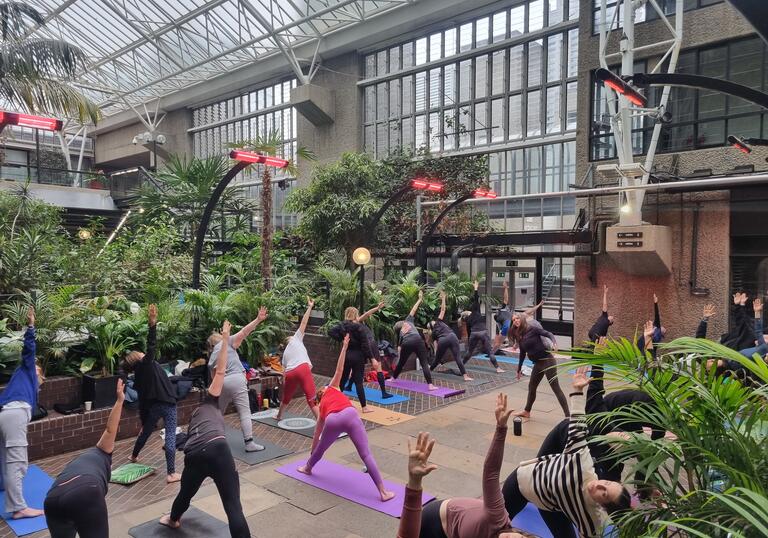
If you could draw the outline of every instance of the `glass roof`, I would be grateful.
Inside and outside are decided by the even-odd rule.
[[[293,64],[292,47],[316,41],[326,34],[361,23],[377,14],[412,3],[417,0],[101,0],[28,0],[27,3],[39,10],[47,18],[47,24],[34,32],[33,36],[63,39],[80,47],[92,60],[88,69],[78,75],[76,85],[109,115],[166,95],[281,52]]]

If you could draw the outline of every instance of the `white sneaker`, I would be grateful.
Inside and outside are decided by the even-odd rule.
[[[265,450],[265,447],[261,445],[257,444],[253,441],[251,440],[245,444],[245,451],[248,452],[255,452]]]

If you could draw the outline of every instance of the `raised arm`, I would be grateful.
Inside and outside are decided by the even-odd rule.
[[[361,315],[355,320],[360,323],[361,323],[367,320],[371,316],[381,310],[386,304],[382,301],[375,307],[367,311]]]
[[[306,331],[306,328],[314,305],[314,301],[311,297],[307,297],[307,308],[305,312],[301,321],[299,329],[303,335]]]
[[[116,389],[116,401],[109,415],[105,429],[96,445],[97,448],[108,454],[112,454],[114,448],[125,397],[123,380],[118,378]]]
[[[470,311],[480,313],[480,304],[479,291],[478,293],[479,287],[479,283],[476,279],[473,283],[474,292],[473,295],[472,303],[470,307]]]
[[[344,367],[346,356],[347,351],[350,339],[350,335],[346,334],[343,341],[342,346],[334,375],[329,384],[331,386],[336,388],[340,390],[340,383]]]
[[[231,325],[228,321],[224,321],[221,333],[223,343],[220,350],[214,372],[214,377],[208,389],[208,393],[214,397],[219,397],[222,391],[226,369],[228,358],[228,347],[226,344],[230,337]]]
[[[22,354],[22,367],[30,372],[33,376],[36,375],[36,340],[35,317],[35,311],[33,307],[29,307],[27,314],[27,328],[24,335]]]
[[[572,385],[573,391],[570,396],[570,404],[571,416],[568,429],[568,437],[564,451],[564,453],[574,453],[587,448],[587,442],[588,430],[585,418],[585,398],[583,392],[584,387],[590,382],[586,375],[587,366],[582,366],[577,369],[573,377]]]
[[[589,415],[602,412],[607,411],[604,401],[604,371],[602,366],[592,366],[590,376],[590,380],[587,391],[585,412]]]
[[[444,320],[444,317],[446,313],[446,292],[443,290],[441,290],[440,293],[441,304],[441,308],[438,317],[439,320]]]
[[[758,345],[765,345],[766,341],[763,331],[762,313],[763,311],[763,303],[761,299],[758,298],[753,301],[753,307],[755,316],[754,325],[754,329],[757,342]]]
[[[508,281],[505,280],[503,283],[503,302],[505,306],[509,305],[509,285]]]
[[[423,300],[423,290],[419,290],[418,299],[410,311],[409,314],[410,317],[415,317],[419,307]]]
[[[148,364],[152,361],[156,360],[156,345],[157,337],[156,333],[157,315],[157,308],[155,304],[150,304],[148,308],[148,330],[146,352],[143,361],[144,363]]]
[[[543,305],[543,301],[541,301],[541,302],[527,309],[525,309],[523,313],[528,317],[534,317],[535,312]]]
[[[252,333],[258,325],[266,319],[268,314],[266,307],[262,306],[259,310],[257,318],[252,321],[245,326],[232,337],[230,344],[234,349],[238,349],[244,339]]]
[[[661,326],[660,313],[658,303],[658,298],[656,294],[654,293],[653,297],[654,301],[654,327],[661,328],[662,324]]]
[[[707,304],[703,310],[703,314],[696,331],[695,338],[705,339],[707,334],[708,324],[709,318],[715,315],[715,309],[713,304]]]
[[[408,439],[408,449],[409,455],[408,466],[409,478],[406,486],[404,501],[397,538],[419,538],[421,523],[422,501],[422,478],[437,468],[437,466],[428,462],[430,456],[436,440],[430,438],[429,433],[419,432],[416,442],[416,446],[412,447],[410,439]]]
[[[608,290],[607,285],[604,285],[603,295],[602,306],[602,312],[607,313],[608,311]]]
[[[486,457],[483,470],[483,499],[484,505],[490,517],[496,524],[497,529],[503,527],[509,518],[505,507],[504,498],[502,494],[499,479],[501,467],[503,461],[504,447],[507,434],[507,423],[512,411],[507,404],[507,394],[498,394],[496,403],[495,414],[497,424],[494,436]]]

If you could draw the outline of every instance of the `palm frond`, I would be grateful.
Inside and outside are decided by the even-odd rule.
[[[80,71],[86,68],[88,59],[81,49],[62,40],[35,38],[37,39],[29,39],[0,46],[0,65],[3,69],[2,76],[26,79],[33,81],[42,78],[48,78],[60,80],[70,80]]]
[[[45,24],[45,18],[41,13],[31,6],[22,2],[4,2],[0,4],[0,37],[4,41],[18,40],[28,33],[27,32],[37,26],[41,26]]]
[[[89,120],[95,123],[101,118],[101,113],[97,106],[76,90],[63,82],[47,78],[31,79],[4,77],[0,76],[0,99],[6,100],[11,106],[30,113],[41,114],[63,115],[77,118],[82,122]]]

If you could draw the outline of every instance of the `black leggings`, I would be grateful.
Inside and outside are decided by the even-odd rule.
[[[517,476],[517,470],[514,470],[503,484],[502,491],[506,509],[511,520],[521,511],[523,510],[528,502],[520,491]],[[546,524],[552,535],[558,538],[576,538],[577,536],[573,525],[567,516],[560,512],[552,512],[545,510],[539,509],[539,513]]]
[[[416,354],[421,366],[423,374],[428,384],[432,384],[433,382],[429,365],[429,354],[424,341],[420,338],[410,338],[401,344],[399,359],[393,374],[393,378],[398,378],[407,360],[411,354]]]
[[[461,374],[465,376],[466,372],[460,353],[460,344],[457,336],[453,335],[442,337],[437,340],[437,349],[435,359],[429,369],[434,370],[439,364],[443,364],[443,358],[446,352],[450,350],[452,356],[458,367]]]
[[[421,524],[419,538],[448,538],[443,528],[440,516],[440,508],[443,502],[436,499],[424,505],[422,511]]]
[[[52,538],[75,538],[76,534],[81,538],[109,538],[108,511],[104,496],[100,492],[99,480],[93,476],[83,475],[68,483],[54,487],[48,492],[44,504],[44,510],[49,532]]]
[[[199,489],[205,478],[211,477],[216,486],[228,519],[230,533],[233,538],[250,538],[250,531],[243,512],[240,500],[240,488],[239,479],[234,460],[226,439],[216,439],[206,444],[196,451],[185,456],[185,464],[181,480],[180,490],[173,503],[170,517],[172,521],[178,522],[189,507],[191,500]]]
[[[487,330],[483,330],[481,331],[472,331],[470,335],[467,349],[467,353],[463,360],[465,364],[472,358],[474,350],[478,347],[481,347],[482,352],[488,355],[490,361],[495,368],[499,368],[499,364],[496,360],[492,350],[491,340]]]
[[[367,405],[364,388],[364,375],[366,360],[362,351],[356,349],[347,351],[344,368],[341,380],[342,391],[346,389],[347,383],[350,378],[354,383],[358,399],[362,408]]]
[[[528,395],[525,410],[530,412],[535,401],[537,393],[538,386],[544,377],[546,376],[555,395],[566,417],[570,416],[568,402],[560,386],[557,376],[557,362],[552,356],[547,357],[535,360],[529,382]]]

